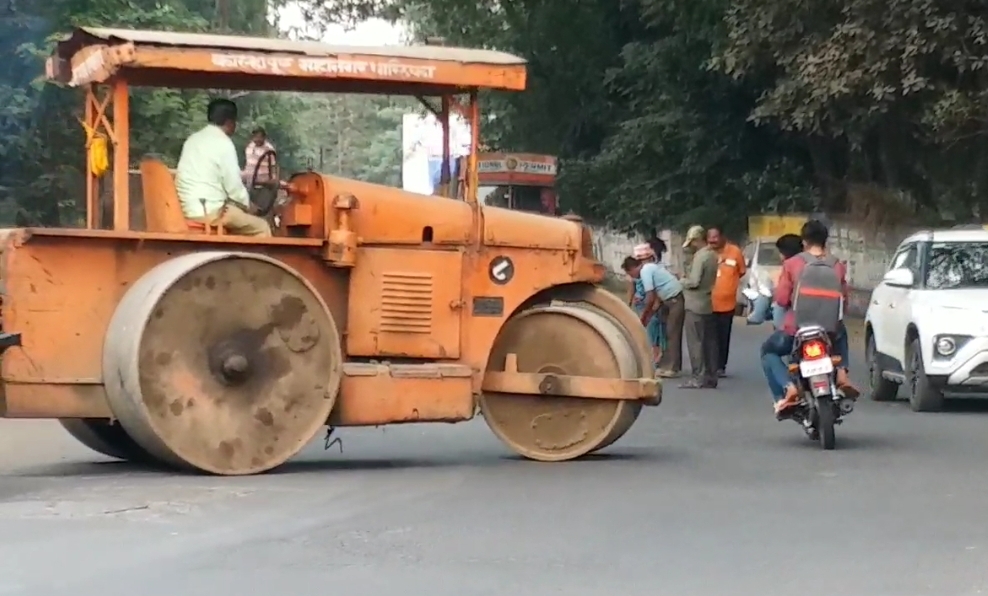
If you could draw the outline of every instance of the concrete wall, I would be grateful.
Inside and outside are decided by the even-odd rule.
[[[622,276],[621,264],[625,257],[631,255],[634,246],[645,241],[640,237],[627,235],[612,231],[602,226],[590,226],[594,245],[594,257],[606,266],[611,273]]]
[[[594,255],[596,259],[604,264],[613,275],[624,278],[624,273],[621,268],[623,260],[628,256],[632,255],[633,249],[636,245],[645,242],[645,237],[638,235],[629,235],[612,230],[603,226],[592,226],[591,229],[594,242]],[[674,245],[677,240],[681,246],[680,236],[668,230],[658,232],[658,237],[665,241],[670,250],[664,255],[662,260],[673,270],[681,271],[681,250],[677,250]]]
[[[887,229],[880,232],[869,232],[849,222],[834,221],[830,229],[830,247],[834,254],[847,263],[849,281],[852,286],[862,289],[873,289],[881,280],[896,248],[903,239],[918,230],[918,227],[902,227],[895,229]]]
[[[858,224],[845,220],[832,220],[830,227],[830,248],[833,254],[847,263],[848,269],[848,280],[852,290],[849,312],[862,316],[867,308],[871,292],[880,282],[899,243],[905,238],[920,229],[918,226],[897,226],[887,227],[880,231],[870,230]]]

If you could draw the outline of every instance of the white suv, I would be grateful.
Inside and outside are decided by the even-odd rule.
[[[900,244],[882,281],[873,292],[866,316],[866,353],[870,371],[871,398],[881,402],[895,399],[900,385],[904,387],[913,411],[939,411],[943,406],[943,391],[954,392],[988,393],[988,230],[977,228],[915,233]]]

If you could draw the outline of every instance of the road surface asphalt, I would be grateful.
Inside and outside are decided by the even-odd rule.
[[[663,406],[646,410],[629,434],[600,457],[563,464],[539,464],[514,458],[489,432],[481,419],[466,424],[341,431],[344,453],[324,451],[321,440],[278,473],[246,478],[223,478],[155,473],[105,459],[75,444],[58,426],[46,421],[2,421],[0,431],[0,594],[98,596],[189,596],[335,594],[370,596],[775,596],[968,596],[988,591],[988,402],[957,401],[946,414],[915,414],[904,404],[862,403],[838,431],[838,451],[824,453],[791,422],[775,422],[755,358],[764,329],[736,328],[729,378],[715,391],[685,392],[670,383]]]

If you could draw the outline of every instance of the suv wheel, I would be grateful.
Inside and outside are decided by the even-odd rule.
[[[873,401],[891,401],[896,399],[899,388],[899,384],[883,377],[883,371],[877,357],[877,351],[873,335],[869,335],[866,347],[866,358],[869,368],[869,376],[870,396]]]
[[[905,384],[909,397],[911,409],[917,412],[934,412],[942,410],[944,397],[941,389],[933,385],[926,375],[922,356],[921,347],[919,339],[914,339],[908,347],[906,355]]]

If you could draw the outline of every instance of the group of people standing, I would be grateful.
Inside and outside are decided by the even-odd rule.
[[[726,374],[732,328],[737,306],[739,285],[747,267],[741,248],[726,240],[720,228],[693,226],[687,232],[683,248],[687,252],[683,276],[676,275],[662,264],[661,258],[667,247],[657,238],[635,247],[633,254],[624,260],[623,269],[632,278],[627,301],[638,313],[654,350],[657,377],[671,378],[680,376],[682,364],[682,339],[685,334],[692,376],[680,387],[690,389],[713,389]],[[840,303],[832,333],[834,354],[839,357],[836,369],[836,386],[847,398],[856,399],[860,393],[848,377],[849,355],[847,332],[843,322],[843,311],[847,301],[846,265],[827,252],[828,229],[822,222],[811,220],[802,226],[801,235],[785,234],[775,243],[783,260],[782,271],[770,296],[762,295],[753,302],[748,324],[759,324],[771,319],[773,331],[761,346],[761,363],[773,400],[776,417],[783,420],[799,402],[798,388],[792,379],[786,361],[792,350],[798,317],[813,319],[814,302],[802,309],[798,300],[800,294],[818,298],[829,293],[819,288],[820,275],[828,275],[832,286],[839,284],[840,290],[830,291],[834,304]],[[815,266],[813,275],[807,278],[802,275],[809,264],[827,266],[824,274]]]
[[[657,376],[665,378],[680,377],[682,366],[682,343],[684,334],[691,367],[691,377],[680,386],[688,389],[717,388],[718,378],[726,376],[731,334],[740,280],[747,270],[741,248],[727,240],[719,227],[692,226],[687,232],[683,248],[687,253],[685,271],[680,277],[667,269],[661,259],[667,247],[661,239],[656,238],[635,247],[633,254],[624,260],[623,269],[632,278],[628,294],[629,305],[638,313],[653,347]]]

